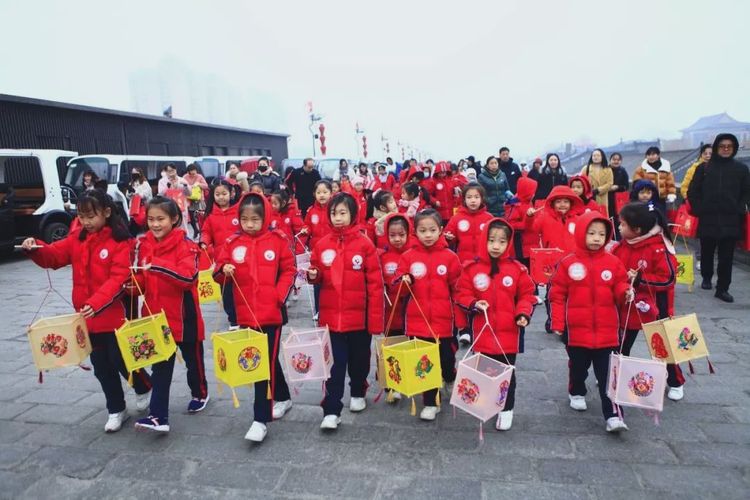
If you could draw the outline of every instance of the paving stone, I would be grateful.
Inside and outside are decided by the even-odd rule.
[[[662,442],[654,441],[636,441],[627,437],[627,432],[620,435],[584,436],[575,437],[572,441],[576,451],[576,457],[583,459],[609,460],[620,462],[632,462],[632,454],[637,453],[637,463],[673,464],[679,461],[668,445]],[[690,446],[703,446],[690,444]]]
[[[26,459],[31,454],[39,450],[39,446],[33,446],[21,444],[2,444],[0,447],[0,469],[10,469],[18,465]]]
[[[732,443],[750,445],[750,422],[742,424],[712,423],[699,425],[703,431],[713,442]]]
[[[213,486],[247,491],[248,496],[258,495],[262,492],[270,492],[276,488],[285,472],[284,468],[276,466],[267,466],[260,461],[256,462],[216,462],[208,461],[197,464],[187,481],[191,484],[206,486]]]
[[[25,412],[15,417],[16,421],[35,423],[72,424],[79,423],[97,411],[89,407],[52,405],[44,404],[37,404]]]
[[[23,444],[41,446],[67,446],[81,448],[85,448],[93,441],[101,436],[105,435],[102,421],[102,426],[98,428],[77,426],[74,432],[71,432],[71,427],[67,425],[51,424],[47,423],[43,424],[25,424],[25,426],[30,432],[23,437],[19,442]]]
[[[0,420],[10,420],[14,418],[14,417],[23,413],[34,405],[30,403],[13,403],[7,402],[0,404]]]
[[[17,470],[39,473],[46,473],[54,470],[67,477],[83,479],[90,479],[96,477],[106,465],[108,461],[112,458],[112,454],[93,450],[86,450],[68,447],[54,447],[50,446],[41,449],[29,457]]]
[[[344,474],[337,470],[323,467],[319,465],[315,467],[303,468],[292,467],[288,471],[286,477],[282,480],[279,493],[292,493],[300,495],[321,495],[329,498],[333,497],[348,498],[372,498],[377,490],[378,482],[384,477],[380,474],[370,474],[363,472],[356,472],[350,471]],[[412,490],[412,496],[414,491],[422,490]]]
[[[33,430],[31,426],[28,426],[21,423],[8,421],[4,420],[0,420],[0,443],[13,443],[18,441]]]
[[[14,500],[20,498],[25,490],[40,480],[42,476],[28,473],[20,473],[9,471],[0,471],[0,485],[3,485],[0,489],[0,499],[5,500]]]
[[[113,477],[133,480],[134,479],[159,482],[179,482],[183,481],[188,469],[194,468],[195,464],[189,466],[186,460],[177,459],[177,457],[171,458],[159,455],[138,453],[139,454],[122,454],[112,459],[103,470],[100,477]],[[205,479],[211,479],[207,475]]]
[[[558,485],[538,483],[531,484],[527,483],[519,483],[492,481],[482,481],[482,498],[490,500],[506,500],[509,498],[525,498],[537,500],[588,500],[592,498],[590,489],[584,486],[576,485]]]
[[[708,467],[681,465],[677,466],[670,466],[664,465],[656,467],[643,464],[634,464],[633,469],[640,478],[645,489],[649,491],[664,492],[697,498],[704,498],[708,497],[728,499],[732,498],[747,499],[748,484],[743,481],[742,476],[738,471],[720,467]]]
[[[682,463],[698,465],[705,465],[729,467],[750,467],[750,447],[744,444],[714,443],[703,443],[696,445],[689,443],[673,443],[672,447]]]
[[[85,391],[73,390],[43,389],[38,389],[27,394],[18,400],[18,402],[69,405],[73,405],[77,402],[90,395],[90,393]]]
[[[498,480],[518,482],[530,482],[540,480],[537,472],[536,461],[513,454],[502,456],[492,455],[484,452],[478,455],[441,451],[433,463],[433,472],[436,477],[450,477],[465,478],[469,477],[484,480]]]
[[[543,459],[538,464],[540,479],[545,482],[568,484],[595,484],[619,487],[630,487],[636,489],[638,485],[638,480],[630,465],[619,462],[582,460]]]

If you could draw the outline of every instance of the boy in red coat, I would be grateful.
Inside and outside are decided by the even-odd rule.
[[[451,177],[451,168],[449,163],[445,161],[439,161],[435,166],[435,171],[430,193],[431,198],[433,205],[439,213],[444,224],[447,224],[453,215],[455,204],[454,182]]]
[[[536,181],[526,176],[518,178],[517,187],[516,199],[515,203],[505,203],[505,218],[514,230],[513,247],[516,259],[528,267],[531,248],[539,246],[539,235],[530,228],[526,229],[527,212],[533,207],[532,200],[536,191],[537,185]]]
[[[536,210],[530,207],[527,212],[528,220],[533,230],[540,234],[540,240],[543,248],[558,248],[566,252],[573,252],[576,248],[576,241],[573,235],[576,225],[575,220],[581,210],[582,203],[579,197],[567,186],[555,186],[546,199],[543,208]]]
[[[460,262],[472,261],[478,256],[481,245],[480,236],[486,224],[493,216],[487,211],[484,198],[485,194],[484,188],[477,183],[468,183],[462,190],[462,205],[446,226],[444,234],[446,240],[455,245]]]
[[[513,230],[508,222],[500,218],[494,218],[485,226],[481,240],[487,243],[480,247],[479,260],[464,267],[456,292],[456,303],[465,309],[474,312],[473,327],[475,334],[474,352],[481,353],[491,358],[514,366],[517,353],[523,352],[523,329],[529,323],[536,300],[534,293],[535,287],[525,266],[511,257],[512,251]],[[514,370],[507,393],[504,407],[498,417],[496,424],[497,430],[508,430],[512,425],[516,383],[516,370]],[[484,326],[487,321],[492,329]],[[519,183],[526,177],[519,179]]]
[[[619,432],[627,429],[612,402],[607,396],[607,384],[610,354],[619,347],[620,306],[634,297],[625,268],[618,258],[606,252],[605,247],[612,237],[613,229],[609,220],[596,210],[581,215],[575,229],[576,249],[561,260],[552,278],[549,293],[551,305],[551,327],[554,333],[561,335],[567,332],[567,350],[569,358],[569,396],[571,408],[578,411],[586,411],[586,380],[589,368],[592,364],[597,382],[607,432]]]
[[[593,210],[601,211],[600,205],[597,204],[593,195],[591,185],[589,179],[585,176],[577,175],[570,178],[568,182],[568,185],[571,189],[581,200],[582,204],[577,211],[577,215]]]

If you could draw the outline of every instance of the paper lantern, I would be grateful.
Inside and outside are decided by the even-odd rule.
[[[611,352],[607,385],[607,395],[616,405],[634,407],[661,412],[663,407],[664,392],[667,382],[667,376],[666,363],[658,360],[648,360],[631,357]]]
[[[69,366],[74,366],[82,364],[92,351],[91,345],[85,320],[82,314],[76,313],[41,319],[35,322],[29,327],[27,336],[31,347],[34,363],[39,371],[47,370]]]
[[[457,373],[450,400],[451,404],[485,422],[503,410],[506,402],[514,367],[510,365],[500,362],[481,354],[474,354],[458,363]]]
[[[268,351],[268,340],[266,334],[246,328],[238,330],[213,333],[211,337],[213,344],[214,369],[216,378],[220,381],[232,388],[249,384],[270,379],[270,363]]]
[[[157,314],[138,319],[128,320],[119,328],[115,332],[116,339],[126,367],[127,371],[131,372],[169,359],[176,352],[176,344],[166,319],[165,313],[162,311]]]
[[[692,314],[663,319],[648,323],[642,325],[652,358],[675,364],[701,358],[708,357],[708,352],[706,343],[697,319],[697,314]]]
[[[219,302],[222,300],[221,289],[220,285],[213,279],[212,270],[208,269],[199,272],[199,278],[197,288],[200,304],[215,302]]]
[[[676,282],[679,284],[687,284],[691,292],[694,284],[694,256],[693,252],[688,254],[677,254],[675,255],[677,263],[676,276]]]
[[[698,223],[698,218],[690,214],[687,205],[681,205],[677,212],[675,220],[675,226],[674,234],[688,238],[692,238],[697,235]]]
[[[386,361],[383,355],[383,346],[389,346],[408,341],[410,339],[406,336],[400,335],[392,335],[390,336],[379,336],[375,338],[376,364],[376,379],[380,387],[383,389],[387,389],[387,376]]]
[[[385,361],[386,379],[387,388],[391,389],[410,397],[428,390],[440,388],[442,384],[442,376],[438,343],[417,339],[412,339],[407,341],[383,346],[383,357]]]
[[[547,284],[554,273],[557,265],[564,253],[562,250],[555,248],[532,248],[530,255],[530,266],[531,276],[534,282],[538,284]]]
[[[303,253],[295,256],[296,262],[296,267],[297,271],[295,277],[295,288],[298,289],[307,284],[307,271],[310,266],[310,253]]]
[[[285,363],[287,380],[293,382],[324,380],[330,379],[330,371],[333,364],[333,356],[329,331],[327,327],[305,330],[298,330],[292,329],[288,338],[282,342],[282,354]]]

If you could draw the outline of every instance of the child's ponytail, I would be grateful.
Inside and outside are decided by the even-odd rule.
[[[648,233],[657,223],[662,229],[663,234],[668,240],[672,241],[673,237],[669,228],[669,224],[664,215],[653,203],[635,202],[631,202],[623,207],[619,215],[620,219],[625,221],[632,229],[639,229],[642,235]]]

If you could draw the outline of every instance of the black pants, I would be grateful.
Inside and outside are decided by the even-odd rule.
[[[718,248],[718,261],[717,270],[718,280],[716,284],[716,292],[728,291],[731,282],[734,250],[737,240],[734,238],[724,238],[720,239],[710,238],[700,238],[701,248],[701,274],[704,280],[711,280],[714,272],[714,253]]]
[[[516,370],[514,369],[512,374],[505,405],[502,411],[509,411],[514,409],[515,401],[516,379]],[[517,354],[507,354],[504,356],[501,354],[484,354],[488,357],[503,363],[508,363],[512,366],[515,366]]]
[[[587,392],[585,382],[588,375],[589,366],[593,365],[594,373],[597,380],[603,415],[605,419],[618,416],[612,402],[608,397],[606,393],[609,367],[609,356],[616,349],[612,348],[591,349],[583,347],[567,346],[567,350],[569,358],[569,394],[573,396],[585,396]]]
[[[198,225],[197,211],[195,210],[190,210],[189,208],[188,212],[189,218],[189,223],[191,226],[194,232],[194,236],[198,235],[200,231]]]
[[[667,380],[668,387],[680,387],[685,384],[685,379],[679,365],[671,364],[667,364],[667,371],[668,375]],[[639,330],[626,330],[621,353],[629,357],[633,345],[637,337]]]
[[[153,385],[153,390],[150,403],[150,415],[162,420],[167,420],[169,411],[169,396],[176,356],[176,352],[166,361],[154,364],[151,377]],[[185,363],[187,371],[187,381],[191,391],[191,397],[205,400],[208,394],[205,373],[203,342],[177,342]]]
[[[315,284],[313,287],[314,302],[315,310],[315,314],[319,314],[319,303],[320,297],[321,285]]]
[[[100,383],[105,396],[108,413],[118,413],[125,410],[126,406],[124,395],[120,379],[120,375],[127,380],[130,374],[126,370],[124,362],[117,344],[114,332],[98,333],[92,333],[90,337],[92,350],[90,357],[94,370],[94,374]],[[151,379],[145,370],[138,370],[133,375],[133,388],[137,394],[144,394],[151,390]]]
[[[230,281],[225,282],[222,288],[222,302],[224,310],[227,315],[230,326],[237,326],[236,307],[234,300],[233,283],[230,279]]]
[[[324,415],[340,415],[343,407],[342,401],[344,393],[345,376],[348,370],[350,381],[350,397],[365,397],[368,385],[366,380],[370,370],[371,336],[366,330],[340,333],[330,333],[333,358],[334,362],[331,371],[331,376],[325,383],[326,393],[321,405],[324,411]]]
[[[273,361],[273,368],[270,372],[270,381],[262,381],[254,383],[254,420],[264,424],[268,422],[272,421],[272,407],[274,401],[286,401],[291,398],[289,390],[279,359],[279,355],[281,331],[281,326],[263,326],[262,331],[267,335],[268,343],[268,351]],[[270,391],[272,398],[268,400],[269,388],[270,382]]]
[[[458,343],[456,337],[439,338],[439,353],[443,380],[447,383],[453,383],[456,377],[455,354],[458,349]],[[436,406],[436,397],[439,389],[432,389],[423,393],[423,404],[426,406]],[[433,339],[423,339],[421,340],[434,341]]]

